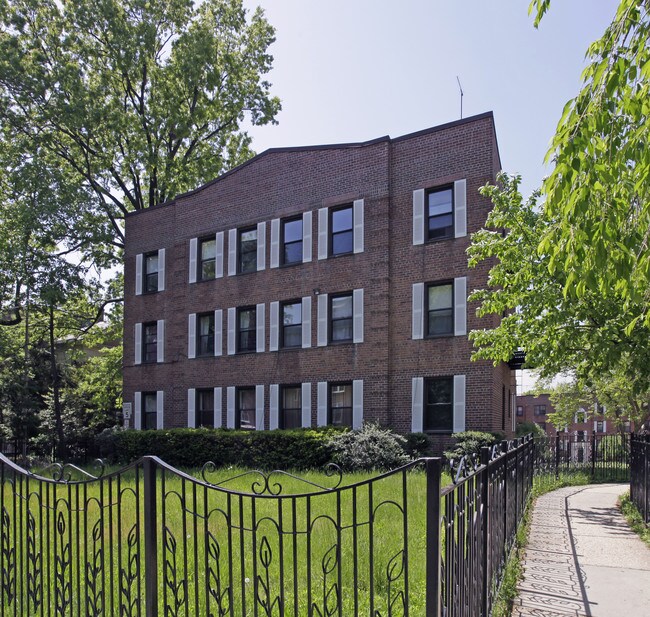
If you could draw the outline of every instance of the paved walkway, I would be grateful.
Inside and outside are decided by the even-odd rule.
[[[519,586],[519,596],[515,603],[512,617],[650,617],[650,549],[632,532],[616,506],[618,496],[630,486],[617,484],[564,488],[542,496],[537,501],[532,514],[531,532],[523,564],[524,577]]]

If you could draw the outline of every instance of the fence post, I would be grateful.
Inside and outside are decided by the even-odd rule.
[[[596,430],[592,431],[592,454],[591,477],[593,481],[595,475],[596,453]]]
[[[508,519],[508,476],[509,472],[508,467],[509,456],[508,447],[508,440],[501,441],[501,448],[504,455],[504,479],[503,502],[504,515],[503,518],[503,526],[504,532],[503,536],[504,540],[504,559],[507,559],[508,531],[508,527],[507,523]]]
[[[480,459],[481,465],[485,467],[482,472],[481,500],[483,505],[482,522],[483,527],[482,548],[483,552],[482,603],[482,617],[488,617],[489,613],[489,589],[490,585],[489,574],[489,531],[490,527],[489,504],[489,477],[490,455],[491,449],[488,447],[482,447],[480,453]]]
[[[442,462],[441,458],[426,458],[427,492],[426,525],[426,617],[440,617],[440,585],[441,543],[440,524],[441,478]]]
[[[559,470],[560,448],[560,432],[556,430],[555,458],[555,477],[557,481],[559,478]]]
[[[144,489],[144,551],[145,587],[145,617],[158,617],[158,595],[157,540],[156,463],[152,457],[145,456],[143,463]]]

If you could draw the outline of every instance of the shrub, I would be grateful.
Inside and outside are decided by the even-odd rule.
[[[546,431],[540,426],[536,423],[531,421],[526,421],[517,424],[516,433],[516,437],[522,437],[531,434],[535,437],[546,437]]]
[[[418,432],[414,433],[409,433],[405,436],[406,442],[404,448],[407,454],[414,459],[432,456],[431,438],[425,433]]]
[[[102,436],[102,447],[107,454],[112,452],[113,462],[128,463],[146,455],[156,455],[172,466],[179,467],[200,467],[209,460],[219,466],[231,465],[268,470],[274,469],[299,470],[320,468],[332,461],[332,449],[328,443],[331,435],[341,430],[328,428],[262,431],[240,431],[229,429],[181,429],[137,431],[133,430],[120,430]]]
[[[482,447],[491,447],[500,441],[502,437],[500,434],[476,431],[465,431],[454,435],[455,441],[455,445],[453,449],[445,452],[444,454],[447,459],[457,459],[467,455],[474,455],[479,456]]]
[[[330,437],[328,444],[332,451],[333,461],[345,471],[360,471],[389,470],[405,464],[409,461],[409,457],[405,450],[405,445],[407,441],[404,437],[373,423],[365,423],[361,430],[352,431]]]

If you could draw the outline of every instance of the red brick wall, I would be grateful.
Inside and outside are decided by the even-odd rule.
[[[468,234],[482,227],[491,204],[477,193],[479,187],[493,179],[498,160],[492,116],[487,115],[395,140],[386,138],[360,145],[268,151],[213,182],[170,203],[126,217],[125,284],[124,401],[132,401],[134,391],[165,390],[165,426],[187,426],[187,388],[224,387],[223,426],[226,422],[225,387],[265,384],[266,427],[268,427],[269,384],[312,383],[312,424],[316,425],[316,382],[364,379],[364,419],[391,425],[403,433],[411,430],[411,378],[419,376],[466,374],[466,429],[501,430],[501,386],[510,387],[511,374],[505,365],[495,368],[489,362],[468,362],[472,347],[466,336],[413,341],[411,337],[412,283],[468,276],[468,291],[486,284],[487,265],[468,272],[466,252],[470,237],[412,246],[412,190],[435,186],[465,177],[467,185]],[[329,294],[364,288],[364,342],[316,347],[316,289]],[[318,209],[364,198],[364,253],[318,260]],[[312,296],[312,348],[269,352],[269,302]],[[311,210],[313,215],[311,263],[269,269],[270,221]],[[227,308],[256,304],[266,303],[266,352],[227,356]],[[266,270],[233,276],[227,276],[228,230],[256,224],[266,220]],[[187,360],[188,314],[224,309],[223,356]],[[188,284],[189,239],[212,234],[225,231],[224,278]],[[134,366],[134,323],[165,318],[165,363]],[[166,249],[166,292],[135,296],[135,255],[162,248]],[[468,331],[495,322],[475,317],[476,305],[468,304]]]

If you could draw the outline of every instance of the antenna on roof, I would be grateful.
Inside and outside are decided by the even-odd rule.
[[[460,117],[462,120],[463,116],[463,97],[464,93],[458,76],[457,75],[457,80],[460,93]]]

